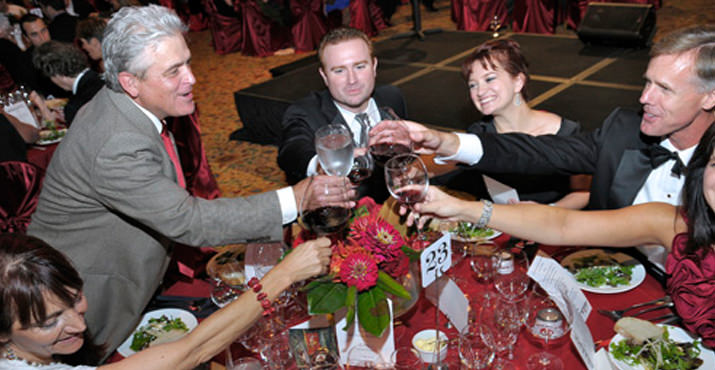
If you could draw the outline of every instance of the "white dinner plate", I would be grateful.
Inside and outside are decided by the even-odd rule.
[[[618,252],[614,253],[610,253],[602,249],[583,249],[568,255],[561,261],[561,265],[565,267],[570,266],[572,262],[578,259],[594,255],[606,255],[621,263],[628,261],[627,264],[633,264],[634,266],[629,284],[615,287],[607,286],[593,287],[583,283],[575,282],[582,290],[595,293],[610,294],[625,292],[635,288],[645,280],[646,274],[644,266],[632,257],[626,254]]]
[[[700,348],[701,352],[698,357],[703,360],[703,364],[697,370],[708,370],[715,369],[715,353],[711,350],[703,347],[701,343]],[[693,342],[695,339],[690,336],[682,329],[678,327],[666,325],[659,325],[668,329],[670,339],[676,342]],[[631,366],[619,360],[617,360],[610,354],[610,344],[609,347],[609,358],[614,365],[620,370],[644,370],[643,365]],[[611,344],[618,343],[625,338],[619,334],[616,334],[610,341]]]
[[[117,352],[126,358],[132,355],[136,352],[130,348],[132,341],[134,335],[140,327],[146,325],[151,318],[159,318],[163,315],[166,315],[169,319],[180,318],[189,329],[187,333],[193,330],[198,324],[197,320],[193,314],[185,310],[173,308],[168,308],[166,309],[160,309],[145,313],[140,322],[125,341],[117,348]]]
[[[48,137],[46,136],[50,135],[51,130],[43,130],[39,132],[40,137],[35,143],[35,145],[48,145],[56,143],[62,140],[66,134],[67,130],[66,128],[62,128],[57,130],[59,132],[63,135],[54,139],[45,139],[42,137]]]

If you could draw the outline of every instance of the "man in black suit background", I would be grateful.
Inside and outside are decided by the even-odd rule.
[[[438,163],[451,160],[466,164],[477,170],[496,172],[548,175],[593,174],[589,209],[612,209],[653,201],[680,204],[684,178],[680,173],[683,165],[688,163],[698,142],[705,131],[713,122],[713,109],[715,105],[715,80],[712,72],[715,67],[715,26],[709,25],[681,29],[665,36],[651,50],[651,58],[644,76],[646,82],[640,100],[644,112],[638,113],[619,108],[613,111],[600,128],[593,132],[567,137],[559,137],[547,135],[535,137],[524,134],[456,134],[429,129],[417,123],[409,123],[411,137],[422,153],[436,153]],[[641,249],[661,269],[665,257],[663,247]],[[394,123],[386,122],[375,129],[373,133],[388,129]]]
[[[56,85],[72,94],[64,108],[64,120],[66,124],[70,125],[79,109],[86,103],[104,86],[104,82],[98,73],[90,69],[86,55],[74,45],[53,40],[38,46],[33,57],[33,65],[38,69]]]
[[[66,10],[66,5],[64,0],[38,0],[38,3],[44,15],[49,21],[48,27],[52,39],[70,43],[74,42],[77,23],[79,18],[70,14]]]
[[[374,54],[371,40],[361,31],[346,26],[330,30],[321,41],[318,52],[320,63],[319,72],[328,90],[315,92],[291,105],[284,114],[282,124],[282,134],[278,156],[278,164],[286,174],[290,183],[317,173],[319,165],[314,144],[315,131],[324,126],[331,124],[347,125],[355,138],[360,138],[363,128],[357,117],[360,113],[366,113],[369,121],[366,131],[382,120],[389,117],[383,108],[389,107],[400,117],[406,117],[406,104],[400,90],[393,86],[374,86],[377,72],[377,59]],[[383,179],[382,168],[376,168],[371,178],[366,181],[360,194],[372,196],[378,202],[384,200],[388,195]]]

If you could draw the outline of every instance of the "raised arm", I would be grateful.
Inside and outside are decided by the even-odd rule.
[[[669,249],[675,234],[686,231],[686,225],[674,206],[663,203],[649,203],[615,210],[601,211],[579,211],[534,204],[494,205],[488,226],[521,238],[552,245],[582,245],[624,247],[647,244],[660,244]],[[448,195],[431,186],[425,201],[415,205],[415,210],[421,214],[432,215],[442,218],[478,223],[484,211],[484,203],[464,201]]]
[[[127,369],[148,369],[165,370],[192,369],[211,358],[233,342],[261,316],[263,309],[254,292],[249,290],[233,302],[215,313],[200,323],[197,328],[180,340],[146,349],[119,362],[100,367],[104,370]],[[261,280],[262,290],[270,301],[274,301],[291,284],[319,274],[327,272],[331,253],[330,242],[326,237],[301,244]]]

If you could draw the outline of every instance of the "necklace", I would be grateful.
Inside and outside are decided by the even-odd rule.
[[[21,358],[17,356],[10,346],[9,344],[5,346],[5,352],[3,356],[5,358],[8,360],[21,361],[31,366],[36,367],[41,367],[49,365],[55,364],[55,362],[52,362],[47,364],[36,362],[26,360]]]

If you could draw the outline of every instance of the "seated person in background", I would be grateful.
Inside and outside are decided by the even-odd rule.
[[[663,245],[667,252],[666,271],[668,275],[667,290],[685,327],[703,338],[703,343],[710,348],[715,347],[715,332],[712,327],[715,320],[715,300],[712,295],[715,283],[715,175],[715,126],[710,126],[703,135],[687,168],[685,181],[683,207],[657,202],[647,203],[614,210],[585,212],[531,204],[505,205],[493,205],[489,202],[468,202],[452,197],[431,186],[424,202],[415,204],[414,208],[421,216],[430,215],[448,219],[472,222],[482,227],[487,226],[506,232],[520,238],[550,245],[581,245],[627,247],[637,244]]]
[[[64,0],[37,0],[42,12],[49,21],[48,27],[52,39],[55,40],[69,43],[74,42],[77,23],[79,19],[78,17],[71,15],[66,11],[66,5]]]
[[[36,48],[33,58],[33,65],[38,69],[54,83],[63,89],[71,92],[72,94],[64,108],[64,115],[63,119],[66,125],[70,125],[79,109],[86,103],[93,98],[98,91],[104,86],[104,82],[98,73],[90,69],[86,57],[82,51],[72,44],[52,40],[43,44]]]
[[[473,124],[467,129],[467,133],[499,133],[520,132],[535,136],[544,135],[571,136],[580,131],[580,124],[549,112],[531,109],[528,105],[527,86],[529,82],[528,64],[521,51],[520,46],[516,41],[505,39],[487,41],[479,46],[462,64],[462,73],[468,85],[470,97],[476,108],[485,116],[478,122]],[[473,193],[478,199],[489,197],[482,175],[486,175],[517,190],[520,200],[556,205],[568,208],[579,209],[585,207],[588,201],[588,193],[584,191],[570,194],[571,184],[569,176],[561,175],[553,175],[547,176],[484,172],[460,168],[452,173],[435,179],[434,184],[444,184],[450,188]]]
[[[377,59],[374,54],[371,40],[361,31],[352,28],[340,27],[330,31],[322,38],[318,51],[320,63],[319,73],[328,89],[320,92],[315,92],[291,105],[284,114],[282,124],[282,133],[277,162],[291,183],[317,173],[319,165],[314,143],[315,131],[324,126],[331,124],[346,125],[350,130],[356,143],[373,126],[382,120],[389,117],[383,108],[388,106],[400,117],[406,117],[406,105],[399,89],[393,86],[374,86],[377,73]],[[389,196],[384,183],[384,175],[382,169],[375,168],[371,178],[366,181],[360,195],[370,195],[380,203]],[[356,117],[363,113],[368,116],[365,129]]]
[[[10,15],[16,19],[14,20],[19,20],[23,16],[28,13],[26,9],[22,6],[7,2],[9,0],[0,0],[0,13],[4,13]]]
[[[407,122],[416,149],[423,153],[434,153],[446,160],[453,160],[468,164],[480,171],[549,175],[593,174],[588,209],[612,209],[653,201],[680,204],[684,179],[680,170],[689,160],[705,130],[712,125],[715,106],[715,75],[711,72],[715,67],[715,25],[702,25],[677,30],[661,38],[650,50],[651,58],[644,76],[646,82],[640,99],[644,112],[640,114],[621,108],[614,110],[600,128],[591,133],[568,136],[481,133],[476,135],[449,133],[429,129],[419,124]],[[638,248],[662,270],[665,259],[664,248]],[[370,135],[376,135],[399,123],[387,121],[374,128]]]
[[[101,73],[104,69],[102,58],[102,51],[101,44],[104,30],[106,27],[106,20],[98,17],[92,17],[79,21],[77,25],[76,36],[80,46],[86,53],[92,62],[93,65],[97,67],[97,71]]]
[[[23,53],[23,63],[33,70],[25,81],[14,81],[18,84],[24,84],[29,86],[31,90],[34,90],[45,96],[64,97],[70,96],[68,92],[60,88],[43,75],[41,71],[33,67],[32,59],[35,48],[51,39],[49,31],[43,19],[33,14],[29,13],[20,20],[21,28],[25,37],[29,42],[25,44],[30,45]]]
[[[16,85],[22,84],[25,81],[33,80],[34,72],[31,65],[24,63],[24,59],[23,52],[20,47],[16,44],[16,40],[13,36],[13,28],[7,14],[0,14],[0,62],[5,68]]]
[[[83,293],[83,282],[78,272],[64,255],[41,240],[20,234],[1,234],[0,239],[0,295],[4,299],[0,311],[0,369],[32,369],[36,367],[56,369],[95,369],[87,366],[71,366],[91,363],[93,358],[101,358],[101,350],[92,345],[84,316],[88,308],[88,302]],[[231,303],[204,320],[192,331],[177,341],[149,347],[123,360],[98,368],[117,369],[139,369],[168,370],[193,369],[210,359],[233,342],[259,319],[264,311],[263,301],[271,302],[292,284],[316,275],[326,273],[331,253],[330,242],[325,237],[299,245],[260,280],[258,291],[248,290]]]
[[[175,242],[191,246],[210,246],[244,242],[251,240],[283,240],[283,224],[293,222],[309,181],[302,181],[294,186],[246,197],[208,200],[192,196],[185,188],[186,183],[171,135],[161,122],[168,117],[181,117],[195,111],[192,88],[196,81],[190,67],[191,53],[184,39],[186,28],[172,10],[154,5],[144,7],[124,7],[114,14],[107,26],[103,40],[106,86],[80,110],[67,134],[59,144],[48,166],[36,209],[28,229],[28,234],[39,237],[67,255],[85,281],[84,290],[90,307],[86,315],[88,327],[98,343],[106,343],[110,353],[130,334],[165,274]],[[319,176],[313,182],[343,189],[345,178]],[[348,190],[344,197],[355,195]]]

